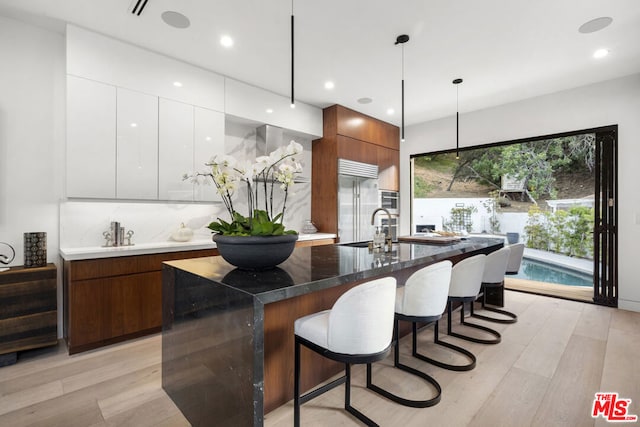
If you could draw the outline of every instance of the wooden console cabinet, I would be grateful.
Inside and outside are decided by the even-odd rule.
[[[162,322],[162,262],[173,260],[219,255],[216,249],[201,250],[83,260],[64,262],[63,278],[64,286],[64,334],[70,355],[76,353],[136,337],[161,331]]]
[[[3,360],[15,359],[15,353],[19,351],[42,347],[57,344],[57,269],[53,263],[46,266],[34,268],[13,267],[8,271],[0,273],[0,356],[6,355]]]

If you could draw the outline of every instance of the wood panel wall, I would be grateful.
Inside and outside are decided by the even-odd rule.
[[[312,220],[321,232],[337,233],[338,213],[337,194],[338,190],[337,159],[341,158],[379,165],[379,185],[381,189],[399,191],[399,127],[390,124],[339,105],[334,105],[323,110],[323,138],[313,141],[312,172]]]

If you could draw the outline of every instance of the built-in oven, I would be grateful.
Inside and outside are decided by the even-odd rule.
[[[391,214],[398,214],[399,206],[399,193],[395,191],[381,190],[379,192],[379,207],[387,209]]]

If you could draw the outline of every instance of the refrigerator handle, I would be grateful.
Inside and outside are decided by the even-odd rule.
[[[359,241],[359,231],[357,227],[358,223],[357,224],[357,219],[359,215],[359,205],[358,196],[357,181],[353,179],[352,184],[352,201],[353,211],[352,226],[354,241]]]

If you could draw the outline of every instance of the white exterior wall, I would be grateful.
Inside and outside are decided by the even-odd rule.
[[[619,128],[618,141],[618,231],[619,275],[619,307],[640,312],[640,283],[637,279],[635,256],[640,235],[640,192],[637,187],[640,180],[640,169],[637,164],[640,155],[640,73],[625,77],[483,110],[460,114],[460,146],[466,147],[617,124]],[[455,147],[455,115],[447,118],[410,126],[405,129],[405,142],[401,144],[400,155],[402,165],[408,165],[410,155],[450,149]],[[401,171],[401,234],[408,234],[410,221],[409,215],[410,183],[409,169],[402,166]]]

